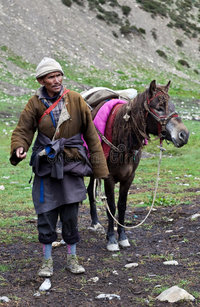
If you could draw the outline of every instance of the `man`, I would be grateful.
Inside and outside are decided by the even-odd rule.
[[[17,126],[13,132],[11,140],[11,155],[10,160],[11,164],[16,165],[22,160],[26,158],[27,152],[32,142],[36,130],[39,132],[33,147],[33,151],[30,163],[35,174],[33,185],[32,194],[34,206],[38,217],[38,224],[39,240],[43,245],[43,251],[44,257],[42,266],[38,273],[39,276],[45,277],[49,277],[53,275],[52,242],[57,239],[56,226],[59,215],[62,223],[62,236],[67,246],[67,259],[66,268],[73,273],[77,274],[85,272],[84,267],[78,263],[76,255],[76,244],[79,240],[79,236],[77,224],[79,203],[86,198],[86,192],[83,177],[93,174],[96,178],[104,178],[108,176],[108,171],[106,161],[91,117],[90,110],[80,94],[65,89],[62,84],[64,74],[62,68],[58,62],[51,58],[45,57],[38,65],[36,71],[36,79],[41,85],[34,96],[30,99],[21,114]],[[90,162],[83,146],[82,136],[87,144],[90,157]]]

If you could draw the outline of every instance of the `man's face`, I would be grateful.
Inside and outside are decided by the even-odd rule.
[[[44,86],[45,86],[46,89],[49,96],[52,97],[59,93],[61,89],[63,78],[63,76],[61,72],[52,72],[43,77],[38,79],[38,82]]]

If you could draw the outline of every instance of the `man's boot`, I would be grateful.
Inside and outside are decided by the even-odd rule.
[[[85,270],[83,266],[81,265],[79,265],[78,260],[76,256],[77,255],[73,255],[69,254],[67,256],[67,264],[66,269],[75,274],[80,274],[85,272]]]
[[[38,271],[38,275],[41,277],[51,277],[53,274],[53,262],[52,257],[46,260],[45,258],[43,261],[41,269]]]

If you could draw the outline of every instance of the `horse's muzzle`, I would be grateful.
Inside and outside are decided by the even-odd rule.
[[[172,141],[174,145],[174,146],[179,148],[187,144],[189,137],[189,132],[187,128],[185,126],[179,118],[178,120],[174,118],[169,121],[166,126],[166,130],[168,135],[167,139]]]

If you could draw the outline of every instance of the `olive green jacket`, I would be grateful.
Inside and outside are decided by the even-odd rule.
[[[70,90],[64,97],[65,104],[64,105],[64,119],[58,125],[56,130],[54,127],[50,115],[45,115],[39,124],[39,120],[45,111],[46,108],[43,103],[39,100],[37,94],[31,97],[21,114],[17,126],[12,134],[11,141],[11,154],[10,161],[12,165],[17,165],[20,160],[16,156],[15,152],[17,148],[22,146],[26,152],[30,148],[36,129],[51,139],[69,138],[79,133],[83,135],[84,139],[87,144],[89,150],[90,158],[95,179],[96,178],[103,178],[107,177],[109,173],[101,145],[94,125],[92,120],[91,113],[86,103],[80,94]],[[81,158],[76,148],[69,148],[65,150],[66,158],[73,159]]]

